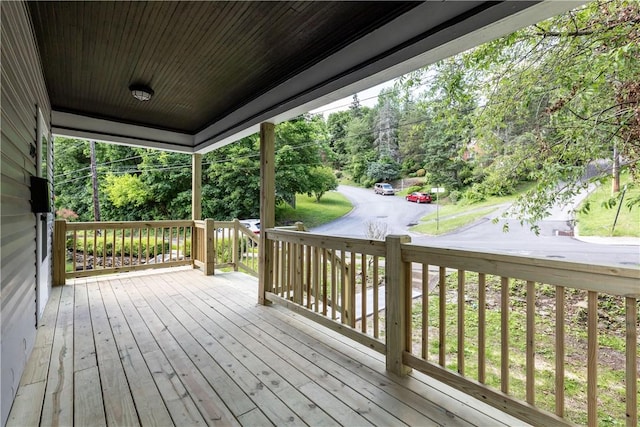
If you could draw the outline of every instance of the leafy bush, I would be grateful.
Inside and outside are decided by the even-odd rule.
[[[420,169],[416,171],[415,175],[418,177],[423,177],[427,174],[426,173],[425,169]]]
[[[478,185],[474,185],[465,191],[463,195],[464,200],[470,203],[475,203],[483,201],[486,199],[486,195],[481,189]]]
[[[460,191],[456,190],[452,190],[449,194],[449,200],[454,204],[461,200],[461,199],[463,196],[463,195]]]
[[[375,182],[392,180],[396,178],[400,175],[400,168],[399,164],[389,159],[382,159],[368,164],[366,173],[367,177]]]
[[[132,246],[130,236],[125,236],[124,247],[121,235],[116,236],[114,249],[113,234],[106,235],[106,245],[104,236],[87,236],[86,241],[86,248],[84,245],[84,238],[79,235],[76,241],[75,248],[76,252],[99,257],[116,255],[119,256],[129,256],[141,258],[151,258],[163,253],[167,254],[171,250],[179,250],[181,254],[187,257],[191,256],[191,239],[186,240],[186,246],[182,235],[180,239],[179,249],[177,243],[172,243],[169,238],[165,239],[164,245],[160,237],[157,243],[152,235],[147,246],[146,236],[143,236],[141,243],[135,235]],[[66,245],[67,250],[73,251],[73,238],[67,238]],[[95,242],[95,254],[94,251],[94,240]]]

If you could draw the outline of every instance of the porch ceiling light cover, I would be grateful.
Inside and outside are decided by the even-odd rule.
[[[155,92],[147,86],[143,85],[130,85],[129,89],[134,98],[138,99],[140,101],[149,101]]]

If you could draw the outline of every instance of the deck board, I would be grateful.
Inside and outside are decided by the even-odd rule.
[[[73,323],[74,289],[70,287],[64,287],[61,293],[51,356],[51,360],[42,410],[41,419],[43,424],[53,426],[66,426],[73,424],[73,357],[67,357],[73,354],[74,341],[73,336]]]
[[[255,278],[239,273],[221,273],[207,277],[198,271],[180,268],[75,280],[72,284],[56,289],[45,311],[45,325],[39,329],[34,352],[25,371],[7,426],[66,425],[164,425],[189,426],[222,425],[264,426],[271,425],[350,426],[509,425],[522,423],[459,392],[420,374],[398,377],[386,372],[383,356],[282,307],[257,306],[257,283]]]
[[[108,318],[126,377],[137,379],[129,384],[138,416],[142,425],[171,425],[172,420],[151,373],[125,319],[120,307],[112,286],[104,286],[100,286],[102,296],[107,312]]]

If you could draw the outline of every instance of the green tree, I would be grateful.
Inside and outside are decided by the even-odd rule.
[[[260,186],[259,144],[257,135],[252,135],[234,143],[203,155],[203,182],[202,193],[203,217],[228,220],[235,218],[256,218],[259,214]]]
[[[346,138],[349,124],[352,118],[350,111],[339,111],[328,116],[327,123],[327,129],[329,141],[329,145],[335,156],[333,163],[334,168],[341,169],[349,162],[349,154],[346,143],[347,139]]]
[[[347,128],[347,133],[345,139],[350,155],[350,159],[348,164],[348,168],[354,181],[359,182],[367,181],[366,172],[369,164],[377,159],[377,154],[373,148],[372,115],[370,109],[364,107],[359,108],[360,116],[352,118]]]
[[[385,181],[389,181],[394,179],[398,177],[400,173],[400,165],[392,159],[388,157],[384,157],[374,162],[369,163],[366,174],[369,179],[373,182]]]
[[[308,191],[308,196],[314,195],[318,203],[325,192],[337,189],[338,183],[337,178],[331,168],[324,166],[316,166],[318,167],[311,168],[308,173],[309,186]]]
[[[431,184],[443,186],[449,189],[460,189],[469,183],[471,164],[462,156],[472,141],[473,129],[472,118],[476,104],[476,94],[473,80],[467,76],[458,58],[452,58],[440,62],[430,69],[423,71],[427,75],[432,75],[427,84],[421,108],[424,116],[424,126],[420,126],[424,131],[422,148],[424,153],[424,168],[431,178]]]
[[[629,168],[636,171],[640,154],[640,83],[640,5],[637,1],[595,1],[568,13],[550,19],[480,47],[464,56],[469,72],[482,73],[485,84],[483,92],[487,98],[486,105],[474,120],[484,145],[490,149],[502,141],[508,147],[503,152],[497,151],[492,167],[497,181],[508,181],[523,172],[538,185],[515,206],[523,220],[533,223],[544,217],[552,205],[569,199],[585,185],[585,173],[599,159],[612,159],[615,152],[619,152]],[[605,168],[597,179],[611,172]]]

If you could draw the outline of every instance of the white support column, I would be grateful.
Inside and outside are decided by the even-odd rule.
[[[192,156],[192,220],[202,220],[202,155],[198,153],[194,153]]]
[[[273,279],[273,246],[267,241],[265,230],[275,227],[275,125],[272,123],[262,123],[260,127],[260,213],[261,229],[259,267],[259,291],[258,302],[261,304],[266,304],[265,292],[271,291]]]

